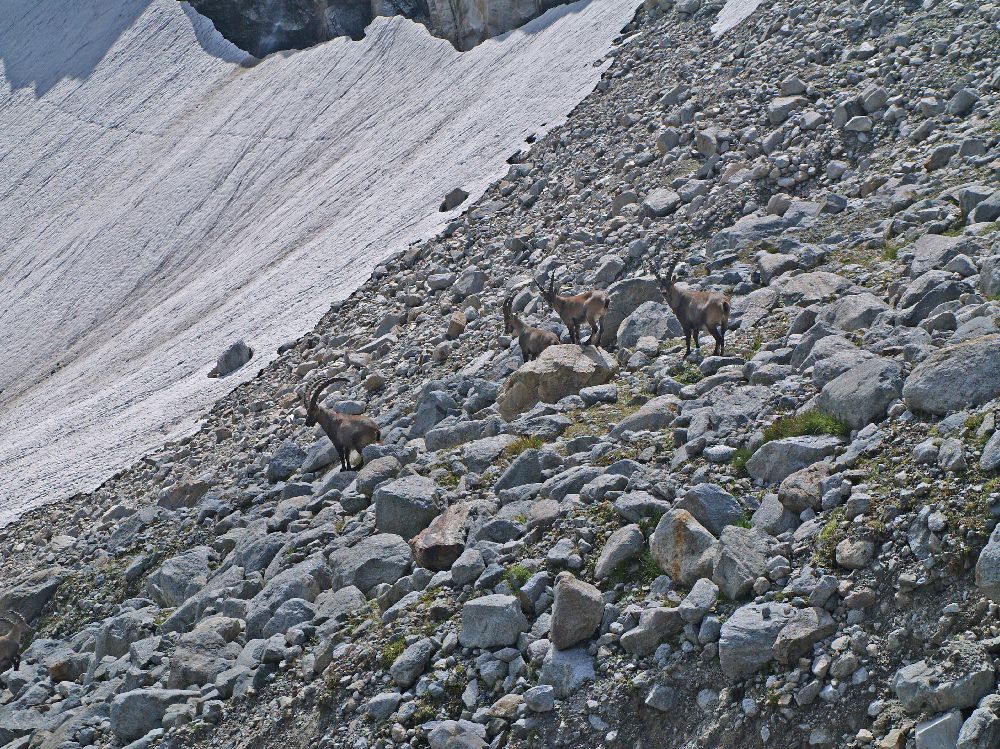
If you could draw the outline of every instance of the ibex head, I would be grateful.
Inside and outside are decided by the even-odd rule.
[[[335,377],[320,382],[312,391],[311,395],[305,400],[306,410],[306,426],[312,426],[316,424],[318,411],[317,405],[320,394],[324,390],[330,385],[336,382],[348,382],[347,378],[341,377]]]
[[[673,276],[675,268],[679,261],[680,257],[680,253],[673,253],[667,260],[665,275],[661,274],[652,260],[649,261],[650,268],[664,292],[668,292],[673,287]]]
[[[555,272],[550,270],[548,281],[548,287],[545,286],[545,279],[543,276],[543,282],[541,283],[536,282],[544,299],[551,305],[553,300],[556,295],[555,286]]]

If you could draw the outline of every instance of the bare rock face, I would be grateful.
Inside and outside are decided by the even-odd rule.
[[[498,400],[501,416],[508,421],[540,402],[554,403],[567,396],[579,393],[582,388],[607,383],[617,374],[619,368],[616,360],[602,350],[594,347],[583,347],[573,344],[550,346],[537,359],[522,366],[510,376],[501,389]]]
[[[517,28],[566,0],[247,0],[243,2],[232,0],[192,0],[192,6],[201,14],[211,19],[220,33],[236,45],[257,57],[263,57],[276,51],[306,48],[337,37],[363,38],[367,27],[376,16],[402,16],[424,24],[433,35],[447,39],[459,50],[468,50],[487,39]]]
[[[539,16],[550,8],[563,4],[563,0],[427,0],[429,16],[428,27],[434,35],[449,39],[459,50],[468,50],[488,39],[518,27]]]

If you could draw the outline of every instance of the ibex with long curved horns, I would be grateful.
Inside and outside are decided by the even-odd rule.
[[[510,295],[503,301],[503,311],[506,334],[517,336],[522,355],[525,362],[535,360],[547,347],[559,344],[559,337],[553,332],[536,327],[528,326],[512,309],[514,295]]]
[[[355,470],[351,465],[350,460],[351,450],[356,451],[362,458],[356,469],[360,469],[364,464],[362,452],[367,445],[377,442],[382,438],[378,424],[368,416],[343,414],[334,411],[319,403],[319,395],[330,385],[338,381],[348,382],[345,377],[335,377],[319,382],[305,400],[306,410],[306,426],[312,426],[318,422],[335,447],[341,460],[341,470]]]
[[[680,287],[674,283],[673,272],[679,261],[679,254],[674,253],[668,261],[666,277],[662,276],[651,260],[650,267],[659,284],[666,301],[677,318],[685,334],[686,346],[685,358],[690,354],[692,333],[694,338],[695,348],[699,348],[698,333],[703,329],[714,337],[716,344],[712,352],[716,355],[723,355],[731,305],[727,296],[723,293],[711,291],[703,291]]]
[[[555,276],[554,271],[550,277],[548,289],[542,284],[538,284],[544,299],[559,316],[567,326],[571,342],[582,345],[599,344],[603,333],[603,320],[610,306],[610,300],[607,291],[597,289],[570,296],[561,295],[555,291]],[[585,321],[591,327],[591,333],[586,344],[580,342],[580,327]]]

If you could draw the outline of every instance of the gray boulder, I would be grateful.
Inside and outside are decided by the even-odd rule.
[[[617,340],[618,331],[623,321],[640,307],[643,303],[651,301],[661,303],[665,302],[655,278],[651,277],[644,277],[626,278],[611,285],[608,289],[610,304],[608,311],[603,320],[604,331],[599,345],[607,348],[613,346]]]
[[[384,534],[394,534],[409,540],[430,524],[432,520],[440,514],[441,510],[438,500],[438,489],[433,480],[411,474],[382,485],[374,491],[375,523],[377,531]]]
[[[426,668],[435,650],[433,640],[425,637],[408,646],[397,658],[392,664],[389,670],[390,675],[394,682],[402,688],[407,689],[414,684]]]
[[[712,563],[716,542],[715,537],[696,520],[688,511],[681,509],[671,509],[663,515],[650,539],[650,551],[657,564],[668,574],[675,583],[687,586],[693,585],[700,577],[711,577]]]
[[[756,450],[746,465],[746,470],[753,479],[769,484],[777,484],[793,473],[809,466],[833,454],[841,443],[840,439],[831,435],[820,435],[785,438],[768,442]]]
[[[675,504],[676,509],[687,510],[703,526],[717,538],[725,527],[745,519],[744,509],[733,496],[717,485],[705,483],[701,483],[688,490],[680,501]]]
[[[637,626],[624,633],[620,639],[620,644],[625,651],[633,655],[643,657],[653,653],[661,642],[666,638],[676,634],[684,628],[684,622],[677,608],[661,606],[655,606],[642,610]]]
[[[253,350],[241,339],[228,347],[219,357],[215,365],[208,375],[211,378],[223,377],[237,370],[249,362],[253,355]]]
[[[861,330],[870,326],[878,315],[889,308],[885,302],[871,294],[867,293],[851,294],[843,297],[826,306],[817,316],[817,321],[845,331]]]
[[[1000,745],[1000,695],[996,694],[984,696],[979,704],[962,726],[958,736],[956,749],[989,749]]]
[[[818,409],[846,423],[853,429],[860,429],[870,423],[883,420],[889,405],[901,396],[903,385],[902,367],[898,362],[879,357],[867,360],[840,375],[824,386],[817,399]]]
[[[493,594],[470,600],[462,608],[459,642],[465,647],[482,648],[491,648],[511,646],[516,643],[520,634],[528,629],[528,623],[516,598],[512,596]]]
[[[403,538],[394,534],[378,534],[364,539],[352,547],[335,549],[330,555],[329,560],[334,587],[339,588],[352,585],[365,592],[382,583],[393,584],[401,577],[406,574],[413,560],[410,546]]]
[[[730,681],[738,681],[754,674],[774,658],[773,648],[780,632],[795,614],[795,609],[788,604],[767,603],[763,604],[748,604],[736,610],[722,626],[719,642],[719,658],[723,673]]]
[[[645,540],[640,527],[636,524],[630,524],[618,529],[608,538],[603,547],[595,567],[595,579],[603,580],[617,568],[624,563],[638,556],[642,551],[645,545]]]
[[[649,301],[642,304],[622,321],[618,331],[616,343],[619,348],[635,348],[640,338],[646,336],[651,336],[659,340],[665,340],[683,335],[683,331],[678,320],[668,305],[655,301]]]
[[[555,587],[549,638],[555,647],[562,650],[569,648],[584,640],[589,639],[600,625],[604,610],[604,606],[600,591],[594,586],[578,579],[568,572],[563,572],[558,576]]]
[[[210,562],[215,554],[208,546],[200,546],[167,560],[163,565],[149,575],[146,582],[147,593],[159,606],[172,608],[179,606],[205,586],[211,573]]]
[[[773,647],[774,658],[780,663],[787,664],[795,663],[800,657],[808,657],[812,650],[813,645],[836,631],[836,623],[826,610],[816,607],[808,607],[795,610],[794,614],[779,632]]]
[[[560,699],[565,699],[571,696],[585,684],[596,679],[594,660],[587,652],[585,648],[580,647],[566,650],[559,650],[555,648],[550,648],[539,671],[539,683],[552,686],[556,697]]]
[[[270,457],[266,471],[266,475],[269,481],[274,482],[283,481],[287,479],[301,467],[306,457],[306,452],[292,441],[283,441]]]
[[[355,478],[357,491],[366,497],[371,498],[378,487],[390,481],[398,475],[403,466],[394,456],[383,456],[370,461],[359,470]]]
[[[964,709],[972,707],[993,690],[995,683],[994,671],[991,662],[985,658],[978,662],[968,662],[953,676],[943,673],[941,669],[922,660],[899,668],[890,683],[904,711],[913,714],[926,710],[940,712],[956,708]]]
[[[982,404],[1000,396],[1000,335],[990,335],[973,339],[935,351],[915,368],[907,380],[902,392],[904,400],[911,410],[938,415]]]
[[[771,539],[757,529],[730,525],[724,528],[714,552],[712,579],[718,586],[723,595],[732,600],[738,600],[746,596],[750,591],[756,578],[765,574]]]
[[[975,572],[976,584],[988,598],[995,602],[1000,602],[1000,524],[992,532],[989,540],[982,550],[978,559]]]
[[[126,742],[138,739],[159,726],[168,707],[200,696],[200,692],[196,690],[152,689],[137,689],[115,695],[111,702],[110,711],[111,729],[119,739]]]

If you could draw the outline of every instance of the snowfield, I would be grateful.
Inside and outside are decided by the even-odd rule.
[[[475,198],[503,173],[527,134],[552,128],[593,88],[605,66],[600,61],[640,0],[587,0],[559,8],[515,31],[462,54],[409,20],[377,18],[364,41],[335,40],[304,51],[273,55],[258,64],[216,33],[210,22],[176,0],[4,0],[0,33],[0,415],[0,526],[44,501],[91,489],[170,437],[194,430],[199,412],[272,359],[277,346],[311,328],[333,301],[346,297],[385,256],[441,229],[452,215],[437,212],[444,194],[460,185]],[[256,350],[251,364],[226,379],[206,378],[221,350],[240,337]]]

